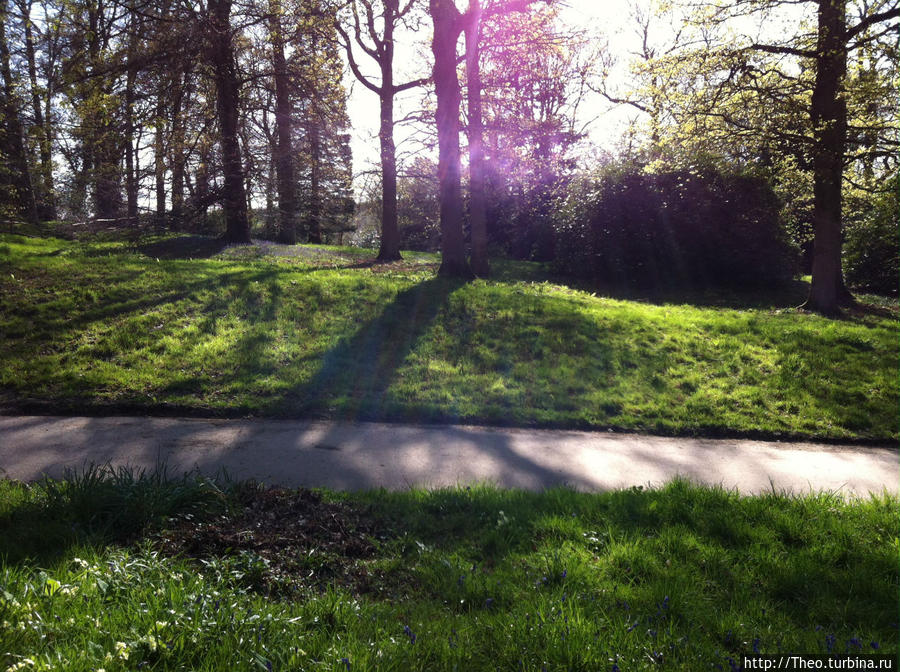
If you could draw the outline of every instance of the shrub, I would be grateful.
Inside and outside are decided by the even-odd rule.
[[[797,258],[780,224],[778,199],[765,180],[747,176],[722,174],[713,170],[642,174],[633,170],[610,169],[600,177],[573,183],[557,213],[556,268],[562,272],[620,286],[654,287],[668,285],[713,286],[752,286],[780,284],[794,277]]]
[[[898,295],[898,277],[900,273],[900,247],[898,222],[900,179],[899,174],[892,179],[892,188],[885,195],[873,201],[866,200],[870,207],[857,209],[858,215],[851,211],[846,224],[843,260],[846,283],[854,289],[875,293],[890,295]]]

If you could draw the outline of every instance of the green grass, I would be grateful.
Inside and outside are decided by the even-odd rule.
[[[93,470],[70,481],[23,484],[0,480],[0,574],[0,669],[67,670],[343,670],[496,670],[725,670],[744,653],[898,653],[898,500],[887,496],[847,502],[835,495],[745,497],[676,480],[659,491],[636,489],[593,495],[558,489],[539,494],[482,487],[424,492],[323,493],[320,507],[343,506],[346,534],[357,534],[350,521],[364,521],[373,550],[360,557],[323,553],[329,536],[306,537],[301,545],[263,555],[243,549],[189,557],[168,555],[158,541],[189,517],[197,527],[225,525],[265,494],[251,486]]]
[[[898,325],[896,305],[871,307],[834,321],[793,309],[804,297],[802,283],[777,293],[606,296],[552,282],[541,265],[497,260],[495,280],[461,283],[436,278],[436,256],[411,253],[403,264],[370,267],[371,250],[298,246],[290,257],[283,247],[221,249],[212,239],[157,240],[138,246],[113,242],[83,243],[2,235],[0,243],[0,403],[6,411],[117,412],[316,417],[423,422],[440,421],[636,430],[659,433],[894,441],[898,436]]]

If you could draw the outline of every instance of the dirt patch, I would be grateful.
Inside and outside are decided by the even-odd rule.
[[[298,593],[310,588],[319,589],[335,583],[357,592],[371,592],[373,575],[362,560],[372,558],[377,550],[374,543],[379,526],[371,516],[344,503],[323,501],[320,495],[309,490],[261,489],[250,482],[238,493],[236,510],[211,520],[178,519],[155,539],[163,554],[193,558],[203,561],[219,558],[241,559],[244,563],[243,577],[250,588],[269,594]]]

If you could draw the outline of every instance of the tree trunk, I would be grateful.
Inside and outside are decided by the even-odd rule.
[[[477,277],[489,277],[490,271],[487,248],[486,213],[483,138],[482,103],[481,93],[482,85],[479,59],[480,55],[479,46],[481,13],[480,0],[471,0],[467,14],[468,22],[466,26],[466,62],[468,117],[469,165],[469,208],[472,251],[471,256],[471,268]]]
[[[825,314],[836,314],[841,304],[849,303],[852,298],[844,285],[841,265],[842,205],[841,191],[847,130],[847,109],[842,90],[847,63],[847,48],[845,0],[818,0],[818,33],[816,74],[811,104],[811,114],[814,136],[813,174],[814,180],[814,244],[810,293],[804,307]]]
[[[5,29],[7,17],[7,0],[0,0],[0,68],[3,78],[3,101],[2,109],[5,125],[2,151],[8,157],[8,176],[0,177],[12,187],[17,208],[22,217],[31,222],[38,222],[38,216],[23,137],[23,130],[20,122],[11,69],[9,52]]]
[[[311,166],[310,193],[310,202],[307,226],[309,243],[318,244],[322,243],[321,208],[321,182],[320,175],[321,165],[321,141],[319,125],[320,122],[314,109],[312,122],[309,127],[310,156]]]
[[[121,161],[122,157],[121,136],[115,123],[110,119],[106,119],[99,123],[99,132],[94,159],[94,196],[95,216],[99,219],[110,220],[117,219],[121,214],[122,199],[121,188]]]
[[[247,201],[239,140],[239,82],[233,48],[230,22],[231,0],[209,0],[210,20],[209,48],[216,89],[216,108],[222,156],[224,193],[223,204],[226,229],[222,239],[229,243],[250,243],[250,228],[247,207]]]
[[[164,118],[165,113],[164,102],[164,89],[160,86],[155,114],[155,133],[154,148],[155,170],[155,197],[156,202],[155,217],[157,226],[164,226],[166,217],[165,167]]]
[[[438,167],[442,261],[439,271],[440,275],[454,277],[471,277],[471,271],[466,260],[462,223],[463,211],[460,177],[459,119],[461,97],[456,68],[456,45],[461,29],[461,18],[453,0],[430,0],[431,15],[434,27],[432,43],[434,62],[433,78],[437,100],[436,121],[438,136],[439,158]]]
[[[271,0],[270,9],[272,15],[270,31],[271,35],[275,92],[275,121],[277,137],[276,152],[274,159],[278,194],[278,210],[277,241],[292,245],[297,243],[296,219],[297,213],[295,194],[296,186],[294,175],[292,140],[292,122],[289,75],[285,59],[281,19],[281,0]]]
[[[178,85],[172,99],[172,136],[170,152],[170,164],[172,177],[171,192],[171,206],[170,227],[174,229],[179,228],[184,215],[185,163],[185,122],[183,110],[190,76],[190,65],[186,64],[178,80]]]
[[[393,79],[393,61],[394,51],[393,34],[397,2],[385,1],[385,8],[383,47],[380,60],[382,80],[379,94],[380,104],[380,124],[379,135],[382,172],[382,221],[380,247],[377,260],[381,262],[393,262],[401,259],[397,204],[397,176],[393,110],[395,90]]]
[[[40,91],[37,79],[34,41],[30,17],[32,1],[27,0],[21,4],[24,26],[25,46],[30,85],[31,99],[35,125],[33,131],[36,136],[41,164],[39,178],[35,180],[36,206],[39,218],[43,220],[56,220],[56,213],[49,124],[45,120],[42,109]]]
[[[137,71],[132,61],[128,66],[126,78],[125,103],[125,146],[126,180],[127,214],[128,220],[131,225],[137,224],[138,218],[138,180],[135,165],[134,138],[134,88]],[[133,49],[129,49],[129,62],[133,60],[134,54]]]

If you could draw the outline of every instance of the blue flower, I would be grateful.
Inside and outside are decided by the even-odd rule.
[[[408,636],[410,640],[410,644],[414,644],[416,640],[416,636],[408,625],[404,625],[404,633]]]
[[[492,607],[494,603],[494,599],[489,597],[485,600],[484,607],[488,609]]]
[[[874,650],[880,649],[879,648],[879,643],[875,641],[871,641],[873,642],[870,642],[870,647]]]
[[[853,648],[861,649],[862,645],[859,639],[854,637],[849,640],[849,645],[855,647]]]
[[[834,647],[835,641],[836,643],[836,638],[834,634],[830,634],[825,637],[825,640],[827,652],[831,653]]]
[[[347,657],[342,657],[341,662],[346,666],[346,670],[349,672],[350,668],[351,670],[351,665],[349,660]]]
[[[753,653],[755,654],[759,654],[760,652],[759,646],[760,644],[760,639],[761,638],[757,637],[753,640]]]

